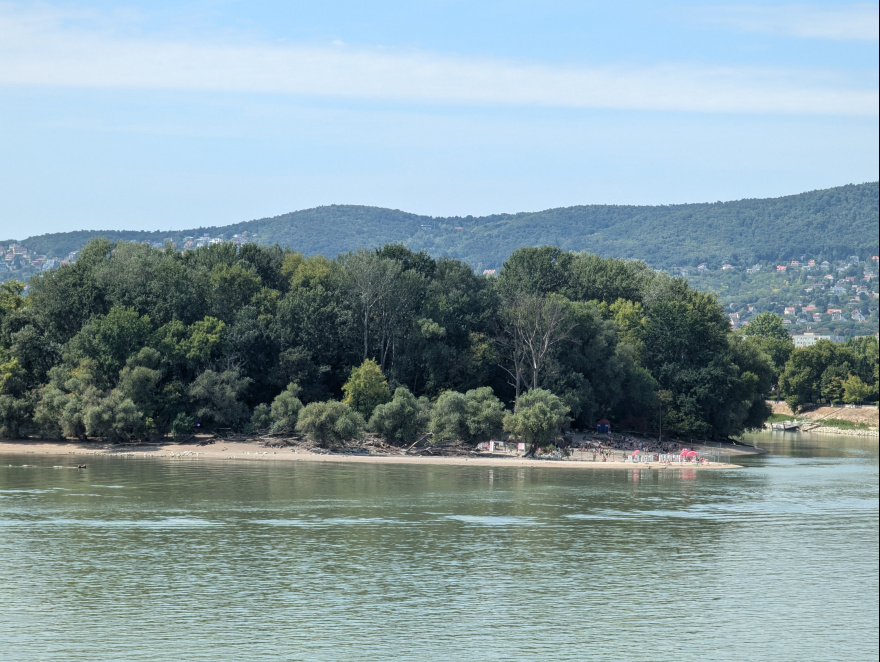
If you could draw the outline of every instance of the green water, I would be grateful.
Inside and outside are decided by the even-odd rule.
[[[773,454],[746,459],[746,469],[722,472],[485,468],[90,458],[86,470],[52,467],[73,464],[68,458],[4,457],[0,460],[0,660],[16,660],[876,660],[878,656],[878,441],[843,437],[808,439],[767,435],[756,439]]]

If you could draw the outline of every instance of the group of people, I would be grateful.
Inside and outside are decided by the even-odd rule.
[[[592,453],[593,461],[625,461],[631,457],[636,450],[649,455],[671,454],[680,452],[682,447],[678,442],[662,442],[658,440],[646,439],[635,439],[628,436],[615,436],[608,434],[601,437],[585,435],[580,443],[572,444],[571,448],[588,454]],[[618,454],[614,451],[624,451]]]

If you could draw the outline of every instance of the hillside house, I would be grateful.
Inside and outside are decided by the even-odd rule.
[[[793,316],[796,314],[796,310],[794,306],[789,306],[784,308],[784,314],[786,315]]]
[[[782,273],[786,272],[787,270],[787,266],[785,265],[777,265],[776,267],[776,271]]]

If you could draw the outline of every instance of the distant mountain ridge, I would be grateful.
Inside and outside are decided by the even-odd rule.
[[[655,268],[728,262],[735,264],[796,259],[804,256],[833,260],[852,255],[878,255],[878,182],[850,185],[775,198],[659,206],[591,205],[479,217],[429,217],[383,208],[352,205],[330,205],[219,227],[207,227],[173,232],[103,231],[79,231],[32,236],[22,242],[28,249],[53,257],[63,257],[98,236],[114,240],[161,242],[170,239],[181,244],[185,237],[208,236],[225,240],[246,233],[249,240],[264,244],[279,244],[303,253],[333,256],[364,246],[371,247],[397,242],[433,255],[460,258],[478,268],[496,268],[517,248],[528,245],[555,245],[566,250],[585,251],[605,256],[642,259]]]

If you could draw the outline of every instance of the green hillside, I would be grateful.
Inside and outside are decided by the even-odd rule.
[[[85,231],[40,235],[21,242],[38,253],[60,258],[85,245],[90,238],[101,236],[114,240],[162,242],[168,238],[180,243],[185,236],[208,236],[225,239],[245,232],[250,240],[263,244],[277,243],[309,255],[320,253],[331,256],[363,246],[377,246],[398,241],[416,250],[425,249],[435,256],[455,257],[481,268],[498,267],[517,247],[548,244],[575,251],[587,251],[605,256],[642,259],[657,268],[683,265],[732,263],[739,264],[807,257],[832,260],[852,255],[866,256],[878,254],[878,181],[768,199],[661,206],[627,206],[593,205],[552,209],[538,212],[472,217],[433,218],[382,208],[347,205],[330,205],[227,226],[199,228],[177,232],[117,232]]]

